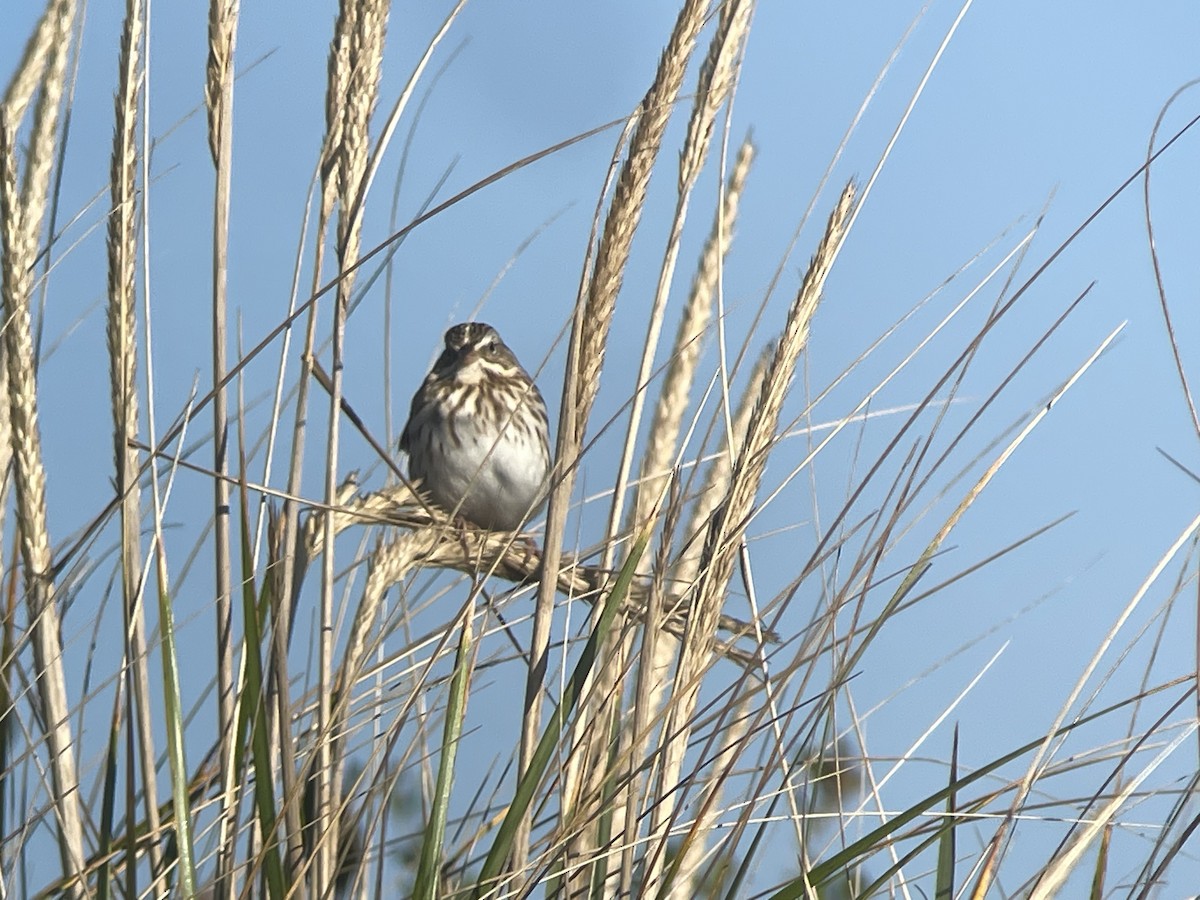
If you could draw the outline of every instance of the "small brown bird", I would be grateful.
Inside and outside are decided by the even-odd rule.
[[[550,454],[546,405],[538,388],[493,327],[480,323],[458,323],[445,333],[445,348],[413,398],[409,418],[400,439],[400,449],[408,453],[410,478],[419,481],[437,505],[489,530],[518,530],[545,500]]]

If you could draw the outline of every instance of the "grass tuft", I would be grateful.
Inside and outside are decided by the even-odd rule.
[[[1136,662],[1141,635],[1117,645],[1135,612],[1174,570],[1164,612],[1189,598],[1199,518],[1178,531],[1100,641],[1049,724],[983,752],[952,719],[1003,650],[913,725],[919,736],[894,758],[877,750],[895,697],[863,710],[858,678],[879,678],[880,646],[905,633],[898,623],[1043,537],[1066,516],[958,559],[950,540],[980,541],[963,526],[1017,453],[1118,338],[1117,327],[990,436],[983,415],[1025,389],[1091,288],[1065,301],[976,399],[966,391],[1020,302],[1095,216],[1025,275],[1039,225],[999,238],[830,377],[820,303],[836,314],[849,234],[928,80],[915,89],[872,173],[832,197],[823,190],[846,145],[839,147],[792,242],[812,250],[808,265],[789,275],[791,246],[761,274],[754,254],[731,253],[752,209],[757,144],[732,139],[757,6],[750,0],[683,0],[637,109],[507,164],[443,201],[440,181],[407,224],[400,216],[420,118],[435,84],[459,59],[460,0],[418,41],[408,12],[381,0],[339,0],[324,60],[324,131],[304,148],[314,171],[290,272],[290,297],[254,296],[271,317],[265,337],[244,350],[235,288],[245,254],[235,240],[261,211],[250,185],[240,194],[238,124],[257,111],[238,95],[240,3],[210,0],[205,70],[190,73],[205,134],[190,133],[203,165],[183,162],[170,178],[194,180],[211,206],[211,234],[169,278],[158,274],[151,152],[161,144],[148,110],[169,54],[149,55],[150,5],[127,0],[119,42],[107,49],[71,0],[47,0],[0,96],[0,526],[5,617],[0,630],[0,895],[41,897],[492,898],[525,896],[694,897],[981,896],[1000,890],[1033,898],[1135,882],[1148,893],[1185,865],[1198,779],[1180,780],[1168,768],[1195,739],[1195,673],[1162,679],[1148,662],[1135,692],[1099,706],[1097,687]],[[614,140],[589,235],[577,234],[578,295],[560,317],[567,361],[538,374],[546,394],[562,396],[545,533],[488,533],[435,508],[410,485],[360,394],[379,334],[416,314],[403,285],[407,235],[486,188],[597,138]],[[61,303],[104,293],[104,339],[79,333],[106,357],[113,436],[65,448],[46,444],[42,415],[60,412],[46,387],[36,295]],[[96,147],[68,141],[72,57],[111,52],[116,78],[107,166],[80,167]],[[212,278],[205,333],[157,341],[155,324],[176,297],[159,285],[203,268]],[[618,306],[644,328],[622,397],[611,371]],[[84,208],[60,210],[61,170],[107,172]],[[164,356],[191,359],[197,342],[211,355],[192,389],[158,382]],[[881,397],[946,343],[950,359],[899,403]],[[95,480],[96,509],[57,487],[63,459]],[[928,639],[954,660],[957,623],[945,619]],[[84,222],[85,236],[61,251],[55,221]],[[960,288],[962,296],[921,332],[921,312]],[[387,184],[397,128],[409,128],[396,184]],[[841,452],[847,484],[831,484],[823,461]],[[507,263],[518,270],[554,216]],[[894,694],[934,686],[923,673]],[[932,73],[962,15],[927,64]],[[81,523],[75,536],[51,533],[62,522]],[[823,231],[808,211],[830,207]],[[900,343],[898,364],[879,360]]]

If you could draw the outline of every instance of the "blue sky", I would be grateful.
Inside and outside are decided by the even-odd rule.
[[[1200,471],[1200,442],[1190,427],[1158,307],[1139,183],[1112,204],[1037,281],[979,354],[946,427],[960,426],[1068,303],[1094,283],[1086,300],[971,432],[945,474],[966,466],[1014,421],[1034,409],[1123,321],[1123,335],[1024,444],[963,521],[928,580],[938,581],[1069,511],[1077,514],[1061,527],[900,618],[867,657],[852,690],[864,710],[979,635],[980,640],[869,719],[871,752],[898,754],[1006,641],[1008,649],[958,711],[967,757],[977,762],[1041,733],[1120,610],[1194,513],[1200,488],[1157,453],[1159,447]],[[790,414],[854,363],[888,327],[936,289],[930,302],[815,409],[816,423],[842,416],[1011,250],[1044,209],[1045,218],[1016,280],[1022,283],[1144,160],[1155,119],[1171,94],[1195,76],[1200,7],[1190,3],[979,2],[968,10],[873,187],[826,290]],[[933,2],[899,53],[853,134],[790,258],[787,248],[847,127],[920,6],[915,3],[804,4],[774,0],[757,9],[731,121],[731,150],[750,129],[759,150],[724,278],[731,334],[741,336],[781,262],[784,273],[754,344],[759,347],[778,326],[841,183],[869,177],[960,6]],[[470,4],[434,60],[434,70],[456,52],[415,125],[401,189],[399,221],[407,221],[452,163],[440,200],[520,158],[630,112],[644,93],[675,14],[675,4],[620,0],[588,5],[532,1]],[[496,325],[530,369],[551,353],[541,384],[555,405],[564,351],[551,345],[570,313],[594,208],[618,131],[612,130],[528,167],[416,229],[397,254],[391,422],[396,429],[447,325],[466,317],[503,271],[480,317]],[[325,61],[334,7],[244,4],[238,41],[238,68],[271,54],[237,83],[230,289],[247,347],[279,321],[287,302],[306,194],[323,128]],[[156,4],[151,32],[151,131],[160,136],[182,121],[155,149],[151,195],[151,289],[156,309],[160,420],[182,408],[194,378],[206,381],[211,175],[202,116],[184,117],[202,101],[206,5]],[[109,426],[103,339],[103,238],[93,206],[67,234],[73,247],[51,282],[45,334],[62,345],[44,367],[42,406],[55,534],[61,539],[84,525],[107,497]],[[828,519],[896,429],[900,418],[886,417],[841,436],[760,520],[760,533],[802,523],[752,544],[763,585],[777,589],[790,580],[786,563],[812,551],[814,497]],[[90,5],[61,203],[66,218],[106,187],[118,18],[110,4]],[[1189,133],[1154,167],[1151,198],[1158,247],[1186,366],[1194,359],[1200,322],[1195,315],[1198,135]],[[674,126],[619,303],[596,422],[611,416],[628,395],[672,201],[681,116]],[[875,410],[919,401],[983,320],[997,297],[1003,274],[875,401]],[[347,396],[381,434],[385,433],[378,290],[350,323]],[[449,5],[401,4],[392,14],[382,96],[390,104]],[[1195,670],[1195,614],[1181,609],[1159,652],[1155,681]],[[402,123],[367,219],[366,246],[388,234],[388,202],[412,114]],[[719,174],[711,162],[700,184],[680,263],[685,274],[706,234]],[[35,11],[20,3],[0,36],[0,70],[16,57]],[[616,432],[598,445],[581,478],[588,488],[606,484],[615,463]],[[201,578],[179,600],[200,641],[210,638]],[[1115,644],[1121,648],[1162,603],[1177,567],[1147,597]],[[1147,650],[1142,642],[1108,688],[1110,701],[1134,691]],[[978,462],[916,533],[926,539],[981,470]],[[1165,116],[1164,140],[1196,114],[1200,95],[1193,88]],[[773,486],[804,456],[799,438],[776,455],[766,481]],[[345,448],[346,468],[371,466],[370,448],[352,439]],[[273,362],[250,367],[251,384],[265,387]],[[206,496],[206,483],[184,481],[181,498]],[[928,755],[946,756],[949,731],[938,734]],[[68,632],[79,638],[91,623],[68,619]],[[583,530],[600,527],[598,506]]]

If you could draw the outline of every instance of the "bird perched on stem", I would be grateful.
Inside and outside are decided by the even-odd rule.
[[[409,473],[440,507],[488,530],[517,530],[544,502],[550,462],[548,423],[545,402],[535,383],[491,325],[470,322],[452,326],[444,335],[445,348],[413,398],[409,417],[398,445],[409,456]]]

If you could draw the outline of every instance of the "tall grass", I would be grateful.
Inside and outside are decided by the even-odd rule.
[[[578,298],[563,318],[567,348],[560,393],[555,471],[542,538],[483,532],[429,507],[356,411],[343,376],[354,349],[347,324],[400,240],[418,224],[532,160],[521,160],[390,235],[372,230],[381,162],[463,5],[454,5],[394,98],[380,87],[387,30],[407,27],[384,0],[341,0],[329,42],[324,140],[306,149],[317,170],[311,216],[315,238],[296,258],[297,300],[278,306],[276,328],[247,350],[230,303],[230,246],[235,214],[238,2],[212,0],[202,90],[212,177],[211,362],[198,397],[164,397],[156,388],[155,314],[167,299],[148,290],[148,166],[146,4],[129,0],[114,61],[118,75],[106,219],[106,331],[113,433],[110,497],[79,536],[49,533],[55,471],[47,471],[40,427],[35,295],[55,283],[57,201],[55,169],[79,149],[67,145],[69,59],[91,36],[72,0],[51,0],[9,75],[0,110],[0,261],[4,310],[0,418],[5,611],[0,690],[0,896],[694,897],[1051,896],[1071,879],[1107,894],[1113,832],[1152,774],[1195,730],[1193,680],[1155,684],[1097,711],[1083,694],[1118,624],[1045,732],[1015,737],[982,763],[963,765],[955,741],[938,768],[938,786],[898,811],[882,800],[886,782],[908,777],[913,766],[874,759],[848,685],[898,617],[1041,534],[981,551],[985,561],[928,585],[929,566],[1004,465],[1117,336],[1111,333],[968,470],[949,471],[951,454],[1078,306],[1070,302],[981,402],[958,396],[968,367],[1046,268],[1024,265],[1033,231],[823,435],[813,428],[813,408],[837,383],[793,397],[811,345],[826,339],[815,316],[877,171],[819,197],[824,214],[799,233],[811,257],[792,284],[782,266],[745,333],[733,333],[723,283],[757,149],[734,135],[731,116],[756,6],[749,0],[684,1],[640,105],[611,130],[614,157],[589,235],[578,236]],[[824,509],[810,556],[789,561],[787,586],[764,595],[749,546],[763,514],[836,438],[876,414],[871,402],[977,294],[994,297],[994,309],[911,406],[887,417],[888,436],[837,509]],[[83,682],[68,672],[62,617],[70,604],[99,610],[111,583],[118,602],[119,654],[89,657]],[[191,563],[168,555],[167,530],[207,550],[203,609],[215,628],[212,659],[180,646],[175,609]],[[597,417],[618,304],[645,305],[634,387],[606,422]],[[1136,864],[1144,894],[1171,869],[1193,831],[1189,783]],[[504,684],[515,732],[487,769],[470,714],[491,681]],[[1098,721],[1130,721],[1152,697],[1162,718],[1066,759],[1062,739]],[[582,499],[576,477],[605,433],[619,440],[600,499]],[[1012,851],[1021,830],[1055,816],[1072,822],[1031,868]],[[345,463],[345,436],[356,431],[373,443],[389,475],[362,485]],[[212,486],[210,506],[174,517],[172,487],[183,467]],[[673,185],[666,238],[639,230],[656,178]],[[648,290],[623,290],[638,241],[659,261]],[[1197,519],[1153,568],[1127,615],[1200,530]],[[594,548],[572,550],[566,527],[573,514],[600,538]],[[248,395],[271,398],[266,428],[248,425]],[[951,715],[960,697],[947,697],[909,756]],[[946,410],[973,401],[979,410],[956,432]],[[702,173],[715,168],[720,190],[697,191]],[[277,353],[278,369],[268,376],[250,362]],[[683,239],[708,231],[694,263]],[[316,610],[311,630],[296,615],[302,603]],[[323,484],[316,497],[303,492],[314,470]],[[513,598],[534,599],[528,621]]]

